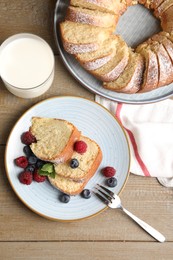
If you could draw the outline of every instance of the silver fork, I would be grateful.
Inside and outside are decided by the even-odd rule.
[[[97,187],[94,188],[98,191],[97,192],[93,191],[96,196],[109,207],[112,208],[118,208],[122,210],[124,212],[130,217],[140,226],[153,237],[160,242],[164,242],[165,241],[165,237],[159,232],[155,229],[140,219],[127,210],[122,206],[121,201],[118,195],[117,195],[105,187],[101,185],[97,184]]]

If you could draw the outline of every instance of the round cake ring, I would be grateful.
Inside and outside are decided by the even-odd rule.
[[[54,23],[55,39],[61,56],[67,68],[71,73],[83,86],[87,88],[91,91],[102,96],[112,100],[126,103],[139,104],[149,103],[159,101],[167,98],[173,96],[173,84],[171,84],[162,88],[157,89],[149,92],[136,94],[130,94],[118,93],[102,88],[101,82],[96,79],[80,66],[80,65],[73,56],[68,54],[63,48],[59,31],[57,24],[63,20],[64,18],[65,11],[69,3],[66,1],[59,0],[57,2],[55,10]],[[146,16],[146,21],[150,22],[144,27],[152,29],[147,33],[151,34],[159,31],[157,25],[156,20],[151,19],[152,16],[148,10],[141,5],[137,5],[129,8],[126,12],[121,18],[118,24],[117,31],[118,33],[122,34],[123,28],[127,28],[126,20],[126,16],[130,16],[134,17],[134,12],[137,14],[135,18],[136,20],[136,24],[139,24],[139,28],[141,26],[140,21],[140,16],[142,15]],[[136,28],[131,28],[125,32],[127,32],[123,37],[128,43],[133,44],[133,39],[131,36],[131,32]]]

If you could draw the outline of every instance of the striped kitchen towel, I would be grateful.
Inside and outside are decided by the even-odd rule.
[[[131,154],[131,166],[130,170],[133,174],[150,177],[157,177],[161,184],[167,187],[173,187],[173,100],[169,99],[155,103],[142,105],[133,105],[127,104],[117,103],[96,95],[95,101],[102,105],[112,112],[118,119],[126,131],[130,146]]]

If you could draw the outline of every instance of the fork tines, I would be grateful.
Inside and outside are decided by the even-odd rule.
[[[96,185],[99,186],[94,188],[99,192],[94,192],[95,195],[102,201],[107,205],[111,202],[112,202],[112,199],[116,199],[114,197],[114,193],[105,187],[99,184]]]
[[[114,194],[115,193],[105,187],[99,184],[96,185],[98,186],[103,190],[107,192],[111,197],[115,199]]]

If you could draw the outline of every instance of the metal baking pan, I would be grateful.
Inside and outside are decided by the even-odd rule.
[[[102,86],[102,82],[98,80],[91,75],[85,70],[84,70],[74,57],[66,52],[63,48],[60,35],[59,28],[59,24],[64,18],[66,10],[69,4],[69,0],[58,0],[55,7],[54,16],[54,26],[55,40],[61,57],[66,67],[76,80],[80,82],[82,86],[83,86],[92,92],[101,96],[117,102],[133,104],[144,104],[151,103],[163,100],[173,95],[173,84],[171,84],[146,93],[136,94],[130,94],[118,93],[108,90],[104,89]],[[115,33],[120,34],[127,43],[128,45],[133,47],[138,44],[142,42],[155,33],[161,30],[159,23],[154,17],[151,12],[139,4],[134,6],[129,7],[127,11],[121,17],[118,23]]]

